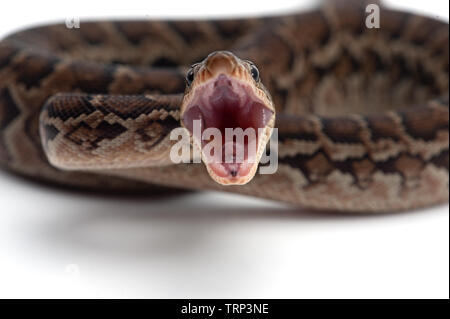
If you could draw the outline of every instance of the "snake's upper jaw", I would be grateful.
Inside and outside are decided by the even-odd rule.
[[[250,181],[255,175],[260,159],[271,134],[275,118],[274,112],[262,98],[258,97],[252,85],[235,77],[221,73],[195,89],[195,93],[186,107],[182,117],[182,123],[192,134],[195,146],[201,150],[203,160],[211,177],[220,184],[227,185],[241,185]]]

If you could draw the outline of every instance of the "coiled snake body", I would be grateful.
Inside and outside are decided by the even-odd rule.
[[[67,185],[99,189],[153,190],[156,185],[184,188],[222,190],[288,202],[311,208],[353,211],[389,211],[415,208],[448,201],[449,193],[449,112],[449,24],[416,15],[382,9],[379,29],[365,27],[366,14],[362,3],[335,1],[314,11],[278,17],[206,21],[120,21],[82,22],[80,29],[69,29],[62,25],[52,25],[25,30],[9,36],[0,42],[0,165],[9,170],[32,178]],[[271,95],[278,114],[275,126],[279,128],[278,171],[274,174],[257,176],[244,186],[223,186],[212,181],[202,164],[169,164],[166,159],[170,131],[180,125],[180,106],[188,67],[216,50],[227,50],[256,64],[261,72],[261,78]],[[47,155],[51,158],[56,155],[73,170],[61,170],[50,164]]]

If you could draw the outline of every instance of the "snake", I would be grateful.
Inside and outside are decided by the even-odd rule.
[[[81,21],[79,27],[70,27],[62,23],[33,27],[12,33],[0,41],[0,166],[7,171],[30,179],[65,187],[97,191],[125,192],[151,194],[175,189],[224,191],[286,203],[309,209],[351,212],[390,212],[414,209],[449,202],[449,27],[447,22],[413,13],[394,10],[378,3],[379,27],[367,27],[367,1],[333,0],[306,11],[272,16],[207,20],[115,20]],[[205,150],[207,144],[224,141],[220,136],[204,141],[202,135],[195,134],[194,124],[200,124],[200,134],[213,127],[222,133],[228,128],[255,129],[255,136],[244,136],[244,142],[233,139],[224,145],[232,149],[230,161]],[[188,161],[173,162],[170,157],[176,144],[186,151]],[[255,147],[240,162],[236,161],[236,151],[251,145]],[[173,131],[186,133],[187,144],[172,138]],[[262,168],[270,169],[275,162],[275,170],[263,175]]]

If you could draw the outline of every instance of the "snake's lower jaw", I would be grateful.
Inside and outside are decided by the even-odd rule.
[[[258,167],[258,163],[253,163],[249,164],[241,164],[241,168],[239,173],[235,177],[229,174],[222,176],[219,175],[218,172],[225,171],[221,165],[222,164],[210,164],[212,165],[207,164],[206,166],[209,174],[213,180],[222,185],[244,185],[251,181],[255,175]]]
[[[260,135],[255,142],[256,147],[254,152],[251,152],[248,142],[242,146],[248,148],[245,152],[245,158],[241,161],[232,158],[229,162],[225,162],[217,161],[217,158],[207,153],[210,151],[205,151],[205,143],[203,143],[203,147],[200,147],[200,142],[194,138],[194,144],[197,149],[201,151],[202,156],[202,160],[205,165],[210,176],[213,180],[222,185],[245,185],[253,179],[257,171],[260,160],[263,153],[270,138],[272,131],[271,124],[269,126],[260,130],[261,135]],[[233,149],[239,151],[240,146],[233,143]],[[226,145],[223,150],[225,152]]]

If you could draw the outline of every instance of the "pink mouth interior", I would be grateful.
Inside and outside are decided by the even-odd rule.
[[[246,85],[221,73],[215,80],[204,85],[196,89],[195,96],[185,112],[182,120],[186,128],[193,134],[193,120],[200,120],[202,124],[201,127],[201,132],[208,128],[215,128],[219,129],[222,135],[222,158],[214,157],[214,154],[210,154],[213,159],[210,166],[218,176],[225,177],[234,178],[247,175],[255,162],[256,150],[249,147],[250,139],[245,137],[243,145],[238,143],[235,138],[228,146],[233,148],[233,155],[238,149],[244,152],[243,162],[233,156],[225,163],[225,143],[230,141],[225,141],[225,128],[240,128],[244,130],[248,128],[254,128],[256,140],[254,145],[258,146],[258,128],[264,128],[273,116],[273,112],[264,105],[254,94],[251,88]],[[202,141],[202,148],[210,141]]]

